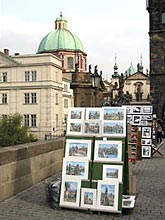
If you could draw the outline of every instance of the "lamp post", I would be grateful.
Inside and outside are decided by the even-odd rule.
[[[99,88],[101,80],[101,75],[98,74],[97,66],[95,66],[94,74],[91,75],[91,77],[92,85],[95,91],[94,90],[95,103],[95,107],[97,107],[97,95]]]

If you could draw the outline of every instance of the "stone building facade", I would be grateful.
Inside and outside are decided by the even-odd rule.
[[[154,107],[154,112],[161,118],[165,121],[165,0],[147,0],[147,9],[149,13],[149,26],[150,48],[150,88],[151,100]]]

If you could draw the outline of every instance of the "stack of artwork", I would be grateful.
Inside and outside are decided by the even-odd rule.
[[[124,152],[122,140],[125,138],[126,132],[126,109],[121,107],[109,107],[107,108],[70,108],[68,115],[67,132],[65,148],[65,155],[63,159],[62,177],[62,181],[60,199],[60,206],[62,207],[83,209],[98,210],[109,212],[115,212],[120,213],[122,209],[122,196],[123,172],[123,166]]]

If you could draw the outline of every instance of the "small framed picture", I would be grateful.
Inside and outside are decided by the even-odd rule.
[[[132,115],[127,115],[127,123],[132,124],[133,119]]]
[[[142,127],[142,138],[145,138],[143,139],[147,138],[151,138],[151,127]]]
[[[102,108],[86,108],[86,120],[102,120]]]
[[[118,136],[122,137],[126,136],[126,125],[125,121],[103,121],[103,136]]]
[[[95,142],[94,159],[95,161],[99,161],[116,162],[121,162],[122,160],[122,141],[105,140],[105,141],[100,140],[96,140]]]
[[[108,212],[117,211],[118,211],[118,205],[119,187],[119,183],[110,181],[98,180],[97,197],[97,209],[99,210],[103,210]]]
[[[126,108],[122,107],[104,107],[103,110],[103,120],[105,120],[118,121],[125,120],[126,116]]]
[[[66,140],[65,153],[65,157],[70,157],[81,158],[85,158],[90,159],[91,157],[91,140],[85,140],[87,139],[82,140],[76,139],[68,139]]]
[[[69,177],[73,179],[88,179],[88,169],[89,161],[87,159],[81,158],[65,158],[64,157],[63,162],[62,177],[65,178],[65,177]]]
[[[73,108],[69,108],[68,113],[68,120],[71,120],[69,119],[74,120],[84,120],[85,112],[85,108],[79,108],[75,107]]]
[[[132,113],[131,110],[131,106],[126,106],[126,112],[127,114],[131,114]]]
[[[82,135],[83,129],[83,123],[81,121],[77,120],[69,120],[68,122],[67,129],[67,133],[65,134],[70,135]]]
[[[98,136],[102,134],[101,123],[101,121],[97,120],[88,120],[84,121],[83,129],[84,128],[83,134],[85,135],[94,136],[92,135]]]
[[[105,180],[113,180],[118,182],[122,182],[123,170],[123,166],[121,165],[105,165],[104,163],[103,168],[103,174],[102,179]]]
[[[142,145],[141,149],[142,153],[142,157],[149,158],[151,157],[151,146],[146,146]]]
[[[141,114],[142,112],[142,106],[132,106],[132,114]]]
[[[141,144],[144,145],[151,145],[152,143],[152,139],[141,139]]]
[[[143,114],[152,114],[153,110],[153,106],[143,106],[142,111]]]
[[[133,115],[133,117],[132,124],[135,125],[141,125],[141,115]]]
[[[91,209],[95,209],[96,207],[96,200],[97,202],[96,197],[96,189],[88,188],[81,188],[81,207],[84,208]]]
[[[135,196],[131,196],[127,195],[129,196],[123,196],[122,203],[122,208],[125,208],[130,209],[134,208],[135,204]]]
[[[63,179],[61,187],[60,200],[60,206],[63,207],[79,207],[80,199],[80,191],[81,181],[79,180],[73,180],[70,178],[66,178],[64,179]]]

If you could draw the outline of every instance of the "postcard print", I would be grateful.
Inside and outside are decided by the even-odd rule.
[[[87,140],[71,139],[67,139],[66,142],[65,153],[65,157],[86,158],[90,159],[91,157],[91,140]]]
[[[89,209],[92,208],[96,208],[96,189],[88,188],[81,188],[81,207]]]
[[[141,148],[142,152],[142,157],[150,158],[151,156],[151,146],[143,146],[143,144]]]
[[[102,118],[102,108],[86,108],[86,120],[101,120]]]
[[[74,120],[84,120],[85,108],[79,108],[75,107],[73,108],[69,108],[68,113],[68,120],[71,120],[69,119]]]
[[[85,123],[84,124],[83,126],[84,130],[83,134],[86,135],[101,135],[101,121],[95,120],[87,120],[83,122]]]
[[[142,138],[151,138],[151,127],[142,127]]]
[[[103,124],[103,136],[122,136],[120,137],[126,136],[126,127],[125,122],[121,121],[104,121]]]
[[[67,129],[67,133],[65,134],[70,135],[82,135],[83,127],[82,128],[83,125],[81,121],[73,120],[71,122],[71,119],[68,123]]]
[[[124,120],[125,118],[126,111],[125,108],[121,107],[107,107],[103,108],[103,120],[114,120],[112,121]]]
[[[98,200],[97,203],[97,207],[99,210],[114,211],[118,211],[118,201],[119,187],[119,183],[111,181],[98,180],[98,192],[97,196]]]
[[[74,158],[64,158],[63,161],[63,169],[62,176],[64,177],[68,176],[66,177],[72,177],[80,179],[88,179],[88,164],[89,164],[87,159],[80,158],[82,159]]]
[[[122,182],[123,170],[123,166],[121,165],[105,165],[104,163],[103,168],[103,174],[102,179],[105,180],[112,180],[120,182]]]
[[[94,159],[96,161],[103,161],[112,162],[110,161],[117,162],[122,161],[122,141],[114,141],[110,140],[106,141],[96,140],[95,142]]]
[[[67,207],[79,207],[80,197],[80,180],[75,180],[69,179],[65,178],[67,179],[63,179],[61,187],[60,202],[60,206]]]
[[[142,110],[143,108],[142,113],[145,114],[152,114],[153,110],[153,106],[143,106]]]
[[[142,112],[142,106],[132,106],[132,114],[141,114]]]

